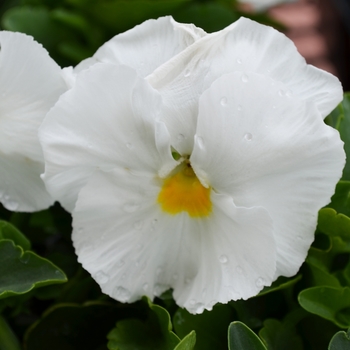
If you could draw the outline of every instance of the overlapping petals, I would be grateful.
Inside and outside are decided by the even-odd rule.
[[[243,19],[220,32],[204,36],[160,66],[145,79],[137,68],[114,63],[95,63],[80,73],[73,88],[63,95],[47,116],[40,130],[40,137],[46,160],[45,181],[48,189],[73,215],[73,240],[79,260],[101,286],[104,292],[122,302],[131,302],[145,295],[153,298],[171,287],[176,303],[194,313],[199,313],[219,302],[252,297],[279,276],[295,274],[304,260],[313,238],[318,210],[328,203],[341,174],[345,159],[342,143],[337,132],[324,124],[323,118],[340,101],[341,87],[336,78],[306,64],[289,40],[273,30]],[[174,176],[185,169],[209,195],[209,210],[194,214],[178,203],[178,198],[169,206],[162,205],[159,195],[170,178],[177,187],[179,180]]]
[[[47,51],[31,37],[18,33],[4,32],[0,33],[0,130],[0,201],[8,210],[25,211],[33,211],[46,208],[54,202],[46,190],[44,184],[40,178],[40,174],[44,171],[44,161],[37,134],[39,126],[48,110],[52,107],[62,93],[66,91],[67,87],[61,75],[61,69],[48,55]]]

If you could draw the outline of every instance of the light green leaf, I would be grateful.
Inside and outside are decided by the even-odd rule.
[[[0,350],[21,350],[21,347],[19,342],[16,336],[13,332],[4,318],[0,315]]]
[[[343,214],[338,214],[334,209],[328,208],[324,208],[319,211],[318,222],[318,230],[328,235],[333,236],[339,236],[345,239],[350,241],[350,218]]]
[[[349,350],[350,348],[350,327],[347,332],[346,334],[344,331],[337,332],[333,337],[329,345],[328,350]]]
[[[336,186],[335,192],[331,199],[331,203],[327,206],[334,209],[339,213],[349,216],[350,216],[350,181],[339,181],[337,185]]]
[[[14,226],[8,222],[0,220],[0,240],[5,239],[12,240],[16,245],[21,246],[23,250],[29,250],[31,247],[30,241]]]
[[[348,328],[350,325],[350,287],[332,287],[324,286],[322,287],[314,287],[301,291],[298,297],[299,304],[306,310],[311,313],[315,314],[333,322],[333,323],[342,328]]]
[[[255,333],[248,327],[244,323],[237,321],[230,323],[228,331],[228,336],[229,350],[267,350],[263,343]]]
[[[174,350],[193,350],[195,346],[196,342],[196,335],[195,331],[191,331],[187,336],[182,339],[180,343],[176,346]]]
[[[175,333],[171,331],[172,327],[169,313],[163,308],[152,303],[148,298],[147,301],[149,308],[147,317],[145,320],[137,319],[128,319],[119,321],[114,329],[107,336],[109,340],[108,345],[108,350],[131,350],[135,349],[142,350],[172,350],[179,344],[180,340]]]
[[[57,267],[49,261],[41,257],[30,251],[24,252],[20,246],[15,246],[12,240],[0,240],[0,299],[12,296],[26,293],[35,288],[57,283],[62,283],[67,281],[65,274]]]
[[[174,329],[181,338],[185,337],[190,331],[195,330],[196,334],[196,342],[195,349],[200,350],[224,349],[227,345],[227,327],[234,318],[234,309],[228,305],[216,304],[210,312],[206,310],[201,314],[194,315],[183,309],[178,309],[173,318]]]

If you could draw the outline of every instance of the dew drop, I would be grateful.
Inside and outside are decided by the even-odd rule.
[[[84,242],[83,244],[82,242],[81,249],[83,252],[84,250],[84,253],[92,251],[94,248],[93,244],[90,242]]]
[[[176,273],[173,274],[173,279],[176,280],[178,279],[178,274]]]
[[[178,134],[177,139],[178,141],[182,141],[186,138],[185,137],[184,135],[180,133],[181,134]]]
[[[293,96],[293,92],[291,90],[287,90],[286,92],[286,96],[289,98]]]
[[[60,276],[63,274],[58,270],[56,270],[55,273],[55,275]]]
[[[243,74],[241,78],[242,82],[247,83],[249,80],[248,76],[245,74]]]
[[[124,274],[121,276],[121,280],[125,280],[126,276],[126,274]]]
[[[126,142],[126,146],[128,149],[132,149],[133,148],[132,144],[128,142],[127,144]]]
[[[258,288],[259,286],[259,288],[263,286],[264,284],[264,279],[260,277],[259,277],[256,281],[255,283]]]
[[[78,234],[81,234],[83,232],[83,228],[81,227],[80,226],[77,230]]]
[[[156,226],[157,226],[158,220],[157,219],[153,219],[151,223],[151,231],[154,231]]]
[[[4,198],[5,201],[8,201],[10,199],[9,195],[5,195]]]
[[[285,97],[286,93],[285,91],[281,89],[281,91],[280,89],[278,93],[279,95],[279,96],[283,97],[284,95]]]
[[[238,111],[242,111],[242,109],[243,109],[241,105],[238,105],[237,109]]]
[[[131,213],[136,211],[139,207],[139,205],[138,204],[134,202],[129,202],[131,203],[125,203],[123,206],[123,210],[128,213]]]
[[[121,259],[117,264],[117,267],[121,267],[124,266],[125,262],[125,261]]]
[[[164,270],[160,267],[159,266],[156,270],[156,275],[159,277],[163,271]]]
[[[190,284],[192,280],[190,278],[186,278],[185,281],[185,285],[186,285]]]
[[[141,230],[143,226],[144,223],[143,220],[138,220],[134,222],[133,227],[137,230]]]
[[[237,60],[236,60],[238,64],[242,64],[242,59],[241,58],[237,58]]]
[[[250,141],[251,141],[253,137],[251,133],[246,133],[244,136],[245,140]]]
[[[273,104],[272,109],[276,109],[277,107],[278,106],[274,105]]]
[[[196,300],[192,299],[191,299],[189,303],[191,304],[189,305],[195,305],[196,304]]]
[[[207,291],[207,290],[205,287],[202,291],[202,299],[205,299]]]
[[[144,66],[145,63],[142,61],[140,62],[140,66]]]
[[[219,258],[220,263],[225,264],[228,262],[228,257],[225,255],[221,255]]]
[[[143,286],[143,290],[146,291],[148,290],[149,286],[147,283],[144,283]]]
[[[115,287],[113,291],[113,297],[119,301],[121,302],[125,302],[128,301],[131,295],[131,293],[126,289],[120,286],[116,287]]]
[[[160,284],[156,284],[154,288],[154,290],[153,294],[156,296],[160,296],[166,288],[165,286]]]
[[[13,201],[9,201],[7,202],[6,203],[6,208],[11,211],[14,211],[18,209],[19,205],[17,202]]]
[[[199,137],[196,137],[197,144],[200,149],[204,149],[204,141],[202,137],[198,136]]]
[[[102,284],[104,284],[108,282],[109,280],[109,276],[102,271],[98,271],[94,277],[94,279],[95,279],[97,283]]]
[[[220,101],[221,106],[226,106],[228,101],[227,102],[227,98],[226,97],[222,97]]]
[[[186,77],[189,77],[191,75],[191,71],[188,69],[186,69],[184,73],[185,78]]]
[[[236,269],[236,270],[238,274],[242,274],[243,272],[243,270],[241,266],[237,266]]]
[[[297,238],[298,240],[302,240],[304,238],[302,236],[298,235]]]
[[[30,254],[25,254],[20,258],[20,262],[24,264],[27,264],[29,261],[31,257]]]

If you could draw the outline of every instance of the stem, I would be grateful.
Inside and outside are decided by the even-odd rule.
[[[21,346],[17,338],[3,316],[0,315],[0,350],[22,350]]]

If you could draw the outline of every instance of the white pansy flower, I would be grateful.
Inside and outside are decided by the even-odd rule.
[[[59,96],[68,89],[61,76],[61,69],[49,56],[46,50],[31,37],[24,34],[1,31],[0,36],[0,44],[1,48],[0,55],[0,201],[8,210],[30,212],[47,208],[52,204],[53,200],[46,190],[40,175],[44,170],[44,159],[37,135],[39,126],[48,110],[52,107]]]
[[[177,23],[170,15],[156,20],[152,19],[146,21],[125,32],[115,36],[100,47],[92,57],[84,60],[73,69],[65,71],[73,87],[77,74],[96,63],[104,63],[123,64],[135,69],[140,76],[145,77],[150,74],[157,68],[170,59],[207,34],[204,30],[191,24]]]
[[[52,192],[69,208],[73,208],[73,241],[79,260],[101,286],[103,292],[122,302],[133,302],[145,294],[152,299],[171,287],[175,301],[194,314],[210,308],[216,303],[254,296],[280,275],[290,276],[296,273],[305,258],[313,238],[318,210],[328,203],[341,174],[345,156],[338,132],[324,124],[323,117],[340,101],[341,87],[337,79],[326,73],[306,65],[288,39],[275,31],[244,19],[222,31],[203,37],[161,66],[145,80],[131,67],[100,62],[79,74],[75,86],[63,96],[48,114],[40,130],[40,136],[46,160],[45,180]]]

